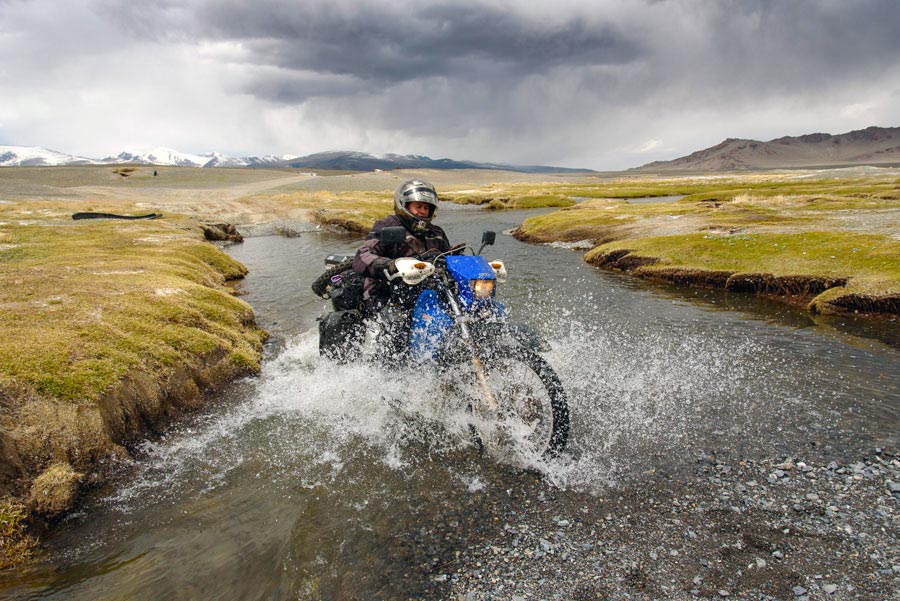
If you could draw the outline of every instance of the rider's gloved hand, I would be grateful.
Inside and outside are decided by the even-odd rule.
[[[374,272],[380,277],[385,277],[385,272],[389,276],[398,272],[394,260],[386,258],[380,258],[374,264]]]

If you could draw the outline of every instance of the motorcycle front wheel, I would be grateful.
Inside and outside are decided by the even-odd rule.
[[[487,434],[486,446],[491,446],[491,439],[503,441],[517,445],[529,455],[554,457],[563,450],[568,440],[569,430],[569,410],[565,391],[557,374],[541,356],[523,349],[503,357],[497,356],[483,360],[485,379],[483,384],[478,384],[484,396],[493,397],[486,403],[496,402],[496,411],[493,435]]]

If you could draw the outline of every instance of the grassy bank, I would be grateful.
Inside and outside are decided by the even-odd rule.
[[[601,267],[625,271],[641,277],[686,285],[722,287],[728,290],[766,294],[821,312],[849,311],[900,315],[900,180],[894,177],[840,178],[811,178],[781,175],[769,176],[754,175],[744,179],[726,178],[702,181],[689,179],[614,183],[579,192],[584,197],[604,196],[550,214],[526,220],[516,232],[518,239],[539,242],[577,242],[591,248],[585,259]],[[624,200],[634,196],[688,194],[677,202],[641,204]]]
[[[550,183],[536,185],[532,183],[524,184],[509,183],[501,184],[494,183],[477,189],[451,189],[446,192],[442,193],[442,199],[459,204],[483,206],[488,209],[494,210],[511,209],[525,209],[547,207],[565,207],[574,205],[576,201],[571,198],[565,191],[565,187]]]
[[[247,270],[204,239],[197,222],[172,215],[155,221],[70,220],[70,210],[124,210],[135,207],[16,202],[0,205],[0,356],[0,494],[2,515],[21,516],[22,508],[33,517],[50,520],[70,509],[80,488],[103,480],[102,466],[111,458],[128,456],[127,446],[159,428],[172,415],[201,403],[203,391],[213,389],[237,375],[258,370],[264,332],[255,326],[252,308],[232,295],[228,282],[242,277]],[[16,537],[3,535],[3,558],[12,563],[26,552],[14,552]],[[6,522],[8,530],[15,531],[21,521]]]

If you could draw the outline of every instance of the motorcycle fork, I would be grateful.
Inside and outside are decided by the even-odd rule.
[[[447,301],[453,315],[459,325],[462,337],[472,351],[472,361],[476,379],[481,389],[485,408],[491,412],[496,412],[499,406],[488,384],[487,379],[486,371],[483,363],[475,351],[475,341],[463,317],[463,313],[458,304],[451,294],[446,294]]]

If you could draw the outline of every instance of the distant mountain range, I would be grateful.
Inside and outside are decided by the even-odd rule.
[[[717,145],[674,160],[652,162],[633,169],[644,171],[721,171],[832,166],[900,164],[900,128],[870,127],[837,135],[825,133],[816,133],[792,137],[782,137],[766,142],[747,139],[727,139]]]
[[[361,171],[404,169],[497,169],[528,173],[587,172],[592,170],[533,165],[511,165],[447,159],[432,159],[426,156],[389,154],[378,156],[362,152],[346,151],[324,152],[301,157],[291,155],[252,157],[231,157],[214,152],[202,154],[189,154],[166,148],[157,148],[147,151],[126,151],[101,159],[93,159],[69,155],[41,147],[0,146],[0,166],[43,166],[109,164],[147,164],[165,166],[202,167],[255,167]]]

